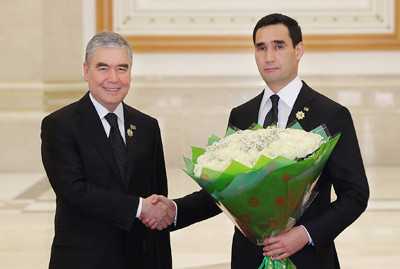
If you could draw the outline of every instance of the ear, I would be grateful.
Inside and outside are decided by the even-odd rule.
[[[84,79],[87,83],[88,79],[88,70],[89,68],[86,63],[87,62],[83,62],[83,69],[84,75]]]
[[[302,57],[304,53],[304,44],[303,42],[299,42],[296,46],[295,48],[296,54],[296,59],[299,61]]]

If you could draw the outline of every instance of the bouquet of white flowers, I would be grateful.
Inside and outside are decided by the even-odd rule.
[[[250,168],[254,166],[261,155],[273,159],[279,156],[285,157],[291,160],[298,160],[303,158],[314,152],[320,147],[323,142],[323,138],[320,134],[308,132],[298,129],[283,129],[272,126],[264,129],[238,131],[218,141],[207,147],[205,153],[198,157],[194,170],[195,175],[200,177],[203,166],[216,171],[223,171],[229,166],[232,161],[238,162]]]
[[[268,127],[264,129],[257,124],[252,130],[240,131],[236,132],[229,128],[222,139],[214,135],[209,138],[207,149],[192,147],[192,159],[184,158],[186,166],[186,173],[190,176],[215,199],[217,204],[231,219],[243,234],[255,244],[261,245],[267,237],[277,235],[293,227],[296,221],[312,201],[317,192],[314,187],[323,168],[339,138],[340,134],[331,138],[326,126],[322,125],[310,132],[305,132],[297,122],[288,129],[282,129],[275,127]],[[290,260],[274,261],[266,257],[260,267],[271,268],[296,268]]]

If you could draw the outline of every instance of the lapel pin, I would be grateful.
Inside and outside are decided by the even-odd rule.
[[[304,107],[304,109],[303,110],[307,112],[308,110],[309,112],[309,108],[308,107]]]
[[[136,130],[136,126],[131,124],[130,123],[130,127],[131,128],[127,129],[127,135],[130,137],[134,136],[133,135],[133,130]]]
[[[305,118],[305,113],[302,111],[298,111],[296,114],[296,118],[299,120],[301,120]]]
[[[133,131],[131,129],[127,129],[127,134],[130,138],[131,137],[133,136]]]

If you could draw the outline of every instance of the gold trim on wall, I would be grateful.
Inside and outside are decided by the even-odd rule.
[[[232,52],[249,51],[253,50],[252,38],[250,32],[249,36],[145,36],[141,35],[129,36],[125,36],[132,46],[135,52]],[[400,50],[400,7],[399,0],[395,0],[395,26],[394,33],[388,34],[343,34],[321,35],[304,35],[303,38],[308,51],[345,51],[380,50]],[[108,30],[113,30],[112,8],[113,0],[96,0],[97,22],[97,31]]]

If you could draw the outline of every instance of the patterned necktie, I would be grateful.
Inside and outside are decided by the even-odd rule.
[[[279,96],[275,94],[270,97],[272,104],[272,106],[270,110],[267,114],[264,121],[263,127],[265,128],[271,125],[272,124],[277,125],[278,121],[278,108]]]
[[[125,185],[126,183],[127,171],[127,154],[126,147],[120,132],[118,125],[118,120],[116,114],[112,113],[108,113],[105,117],[108,122],[109,123],[111,128],[110,129],[109,139],[120,173],[123,181]]]

